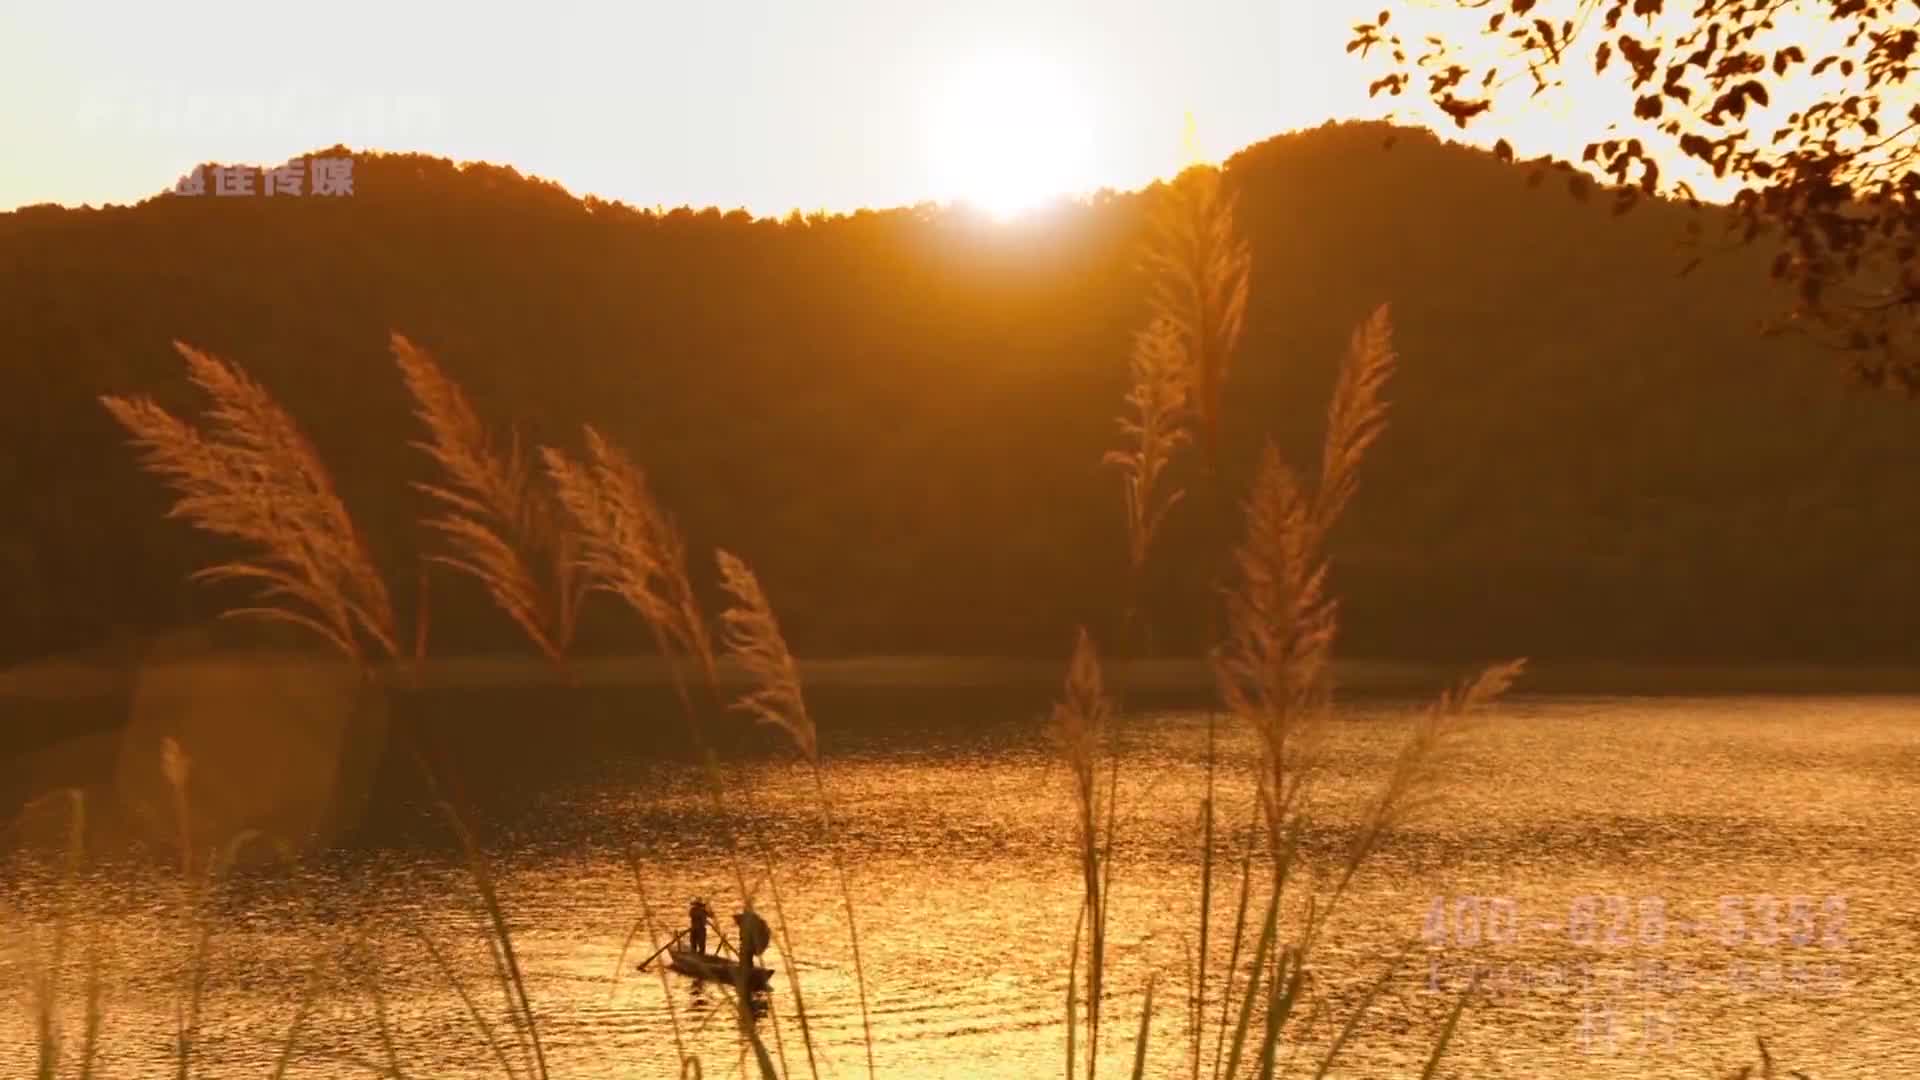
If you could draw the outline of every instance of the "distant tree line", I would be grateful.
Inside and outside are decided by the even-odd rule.
[[[99,395],[139,394],[190,407],[174,339],[245,364],[311,434],[391,578],[411,581],[423,552],[422,435],[387,347],[394,329],[430,350],[493,424],[517,426],[523,443],[568,445],[589,421],[638,457],[697,548],[725,545],[754,564],[798,653],[963,652],[1057,656],[1122,575],[1120,477],[1098,461],[1117,441],[1130,342],[1146,307],[1138,253],[1147,196],[1108,192],[1014,227],[930,207],[770,220],[712,209],[652,212],[571,194],[508,169],[410,155],[357,155],[351,198],[266,200],[159,197],[131,208],[25,208],[0,219],[0,650],[15,659],[74,649],[210,618],[223,598],[185,582],[212,542],[162,515],[168,495],[139,469]],[[1416,132],[1349,123],[1272,139],[1225,163],[1253,255],[1253,305],[1224,402],[1224,490],[1244,492],[1267,431],[1292,459],[1310,463],[1345,336],[1380,301],[1392,303],[1400,361],[1390,425],[1333,548],[1347,654],[1408,659],[1902,660],[1915,656],[1920,418],[1900,399],[1854,390],[1813,342],[1755,335],[1771,309],[1765,252],[1736,253],[1677,278],[1687,209],[1655,201],[1624,217],[1527,184],[1523,169]],[[1232,515],[1174,514],[1144,586],[1161,651],[1198,648],[1195,604]],[[430,591],[436,652],[525,650],[519,633],[468,580],[436,573]],[[588,602],[576,648],[586,653],[647,648],[612,605]]]

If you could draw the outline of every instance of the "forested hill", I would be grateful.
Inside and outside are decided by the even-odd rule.
[[[1112,626],[1124,548],[1119,477],[1099,457],[1116,440],[1129,340],[1145,314],[1139,255],[1149,194],[1108,195],[1011,228],[925,208],[776,222],[712,210],[651,213],[585,199],[506,169],[407,155],[358,156],[350,198],[158,198],[128,209],[30,208],[0,217],[0,630],[7,656],[44,654],[209,617],[223,598],[183,580],[219,549],[178,521],[95,399],[131,391],[194,407],[172,339],[240,361],[282,399],[319,445],[404,598],[412,598],[422,501],[409,484],[430,476],[386,338],[395,329],[430,349],[492,419],[534,442],[575,442],[583,420],[610,434],[647,467],[699,553],[723,544],[756,565],[800,653],[943,651],[1061,656],[1075,622]],[[1393,417],[1335,545],[1348,655],[1443,660],[1505,656],[1686,660],[1894,661],[1914,658],[1920,628],[1920,406],[1854,389],[1839,366],[1806,342],[1758,337],[1754,322],[1773,309],[1760,251],[1730,255],[1677,279],[1682,209],[1651,205],[1619,218],[1484,154],[1406,131],[1389,151],[1379,125],[1335,125],[1249,147],[1227,165],[1254,253],[1253,303],[1227,391],[1232,490],[1240,491],[1264,435],[1310,460],[1333,368],[1355,323],[1377,302],[1391,302],[1401,360]],[[1177,509],[1152,581],[1163,649],[1181,648],[1213,564],[1198,502]],[[435,578],[432,646],[443,653],[517,648],[516,632],[464,579]],[[603,596],[582,633],[586,651],[643,648],[644,636]]]

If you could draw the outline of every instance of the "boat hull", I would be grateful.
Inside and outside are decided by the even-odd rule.
[[[698,953],[690,950],[675,948],[668,952],[670,969],[695,978],[738,985],[741,981],[742,965],[731,958],[711,953]],[[747,984],[750,990],[766,990],[774,971],[769,968],[753,967],[746,972]]]

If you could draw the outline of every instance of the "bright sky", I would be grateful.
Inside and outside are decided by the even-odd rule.
[[[427,0],[331,0],[316,4],[203,0],[187,3],[0,0],[0,204],[132,202],[168,187],[195,162],[215,160],[270,164],[335,143],[505,163],[585,192],[645,205],[744,206],[757,213],[909,203],[1009,185],[1134,187],[1180,166],[1184,114],[1195,113],[1201,152],[1210,157],[1364,104],[1364,71],[1341,52],[1350,18],[1344,0],[799,0],[482,4]],[[967,161],[996,154],[1026,159],[1041,179],[983,175]],[[1034,85],[1045,101],[1008,101],[1007,85]]]
[[[167,188],[195,163],[210,160],[270,165],[335,144],[509,164],[575,191],[642,205],[743,206],[760,215],[961,197],[1005,211],[1059,191],[1137,187],[1182,165],[1184,116],[1195,115],[1200,155],[1216,160],[1250,143],[1335,116],[1379,115],[1364,90],[1374,72],[1343,52],[1353,22],[1373,16],[1381,0],[634,0],[491,5],[432,0],[325,0],[319,3],[0,0],[0,204],[133,202]],[[1554,115],[1504,115],[1505,129],[1474,127],[1473,142],[1510,134],[1521,153],[1579,153]],[[1567,95],[1554,108],[1616,107],[1624,91],[1610,87]]]

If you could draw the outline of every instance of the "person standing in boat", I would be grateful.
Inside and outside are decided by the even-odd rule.
[[[707,924],[710,918],[709,910],[702,898],[697,897],[692,900],[689,910],[689,920],[690,926],[689,937],[694,952],[704,954],[705,950]]]
[[[771,932],[765,921],[749,907],[744,911],[732,916],[739,929],[740,950],[742,963],[750,968],[754,965],[756,957],[764,953],[770,944]]]

